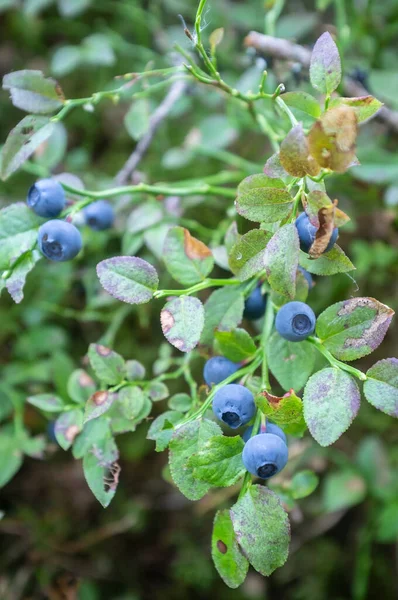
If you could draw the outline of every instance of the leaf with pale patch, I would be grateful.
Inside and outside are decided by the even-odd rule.
[[[295,295],[296,283],[296,274],[298,266],[299,254],[299,239],[297,229],[294,223],[290,223],[280,227],[268,243],[264,255],[264,264],[267,275],[268,281],[272,289],[281,294],[293,299]]]
[[[248,561],[240,550],[235,534],[229,510],[225,509],[217,512],[214,521],[212,537],[212,556],[214,564],[220,576],[228,587],[235,589],[243,583],[246,577],[249,565]]]
[[[88,374],[87,372],[82,369],[77,369],[71,373],[67,383],[67,388],[68,394],[72,401],[81,404],[85,403],[88,399],[96,390],[96,385],[92,378]]]
[[[28,252],[19,257],[13,266],[10,274],[5,281],[6,287],[14,302],[18,304],[22,301],[24,296],[23,291],[26,281],[27,276],[33,269],[36,264],[42,257],[38,251],[28,251]]]
[[[346,372],[336,368],[326,368],[312,375],[308,381],[304,391],[303,401],[304,409],[304,418],[312,436],[322,446],[328,446],[332,444],[348,429],[358,412],[360,404],[360,393],[355,380]]]
[[[290,528],[287,514],[284,510],[277,495],[264,486],[252,485],[246,493],[231,508],[230,513],[238,544],[253,567],[264,576],[268,576],[287,561],[290,536]]]
[[[320,167],[310,154],[308,141],[303,130],[302,124],[299,123],[292,128],[283,141],[280,148],[280,161],[285,170],[292,176],[301,178],[307,175],[316,176],[320,171]]]
[[[261,411],[265,415],[278,425],[282,425],[283,426],[295,424],[303,426],[303,408],[302,401],[295,393],[293,389],[291,389],[282,397],[276,396],[265,390],[259,393],[255,398],[256,404]]]
[[[119,480],[120,467],[117,462],[119,453],[113,437],[107,437],[96,442],[90,450],[84,455],[83,462],[83,470],[86,481],[90,489],[96,498],[101,504],[105,508],[109,505],[115,494]]]
[[[62,399],[58,396],[54,394],[46,393],[48,394],[40,394],[32,396],[27,396],[27,402],[32,405],[46,412],[60,412],[64,410],[65,405]]]
[[[170,344],[174,346],[182,352],[190,352],[198,344],[204,325],[204,309],[201,301],[197,298],[190,296],[181,296],[173,298],[167,302],[160,314],[161,325],[163,333]]]
[[[265,249],[272,235],[261,229],[254,229],[241,236],[239,240],[233,245],[229,252],[229,265],[233,273],[238,277],[240,281],[245,281],[260,272],[264,267],[263,261]]]
[[[264,174],[256,174],[248,177],[239,184],[235,204],[236,209],[239,214],[249,220],[259,222],[276,222],[288,216],[293,206],[293,200],[282,180],[271,178]]]
[[[367,355],[374,351],[380,344],[384,338],[394,313],[392,309],[372,298],[352,298],[336,303],[329,307],[318,317],[316,327],[316,334],[321,339],[324,346],[337,358],[344,361],[352,361]]]
[[[220,487],[227,487],[233,485],[244,476],[246,470],[242,461],[242,452],[245,444],[240,436],[227,437],[222,435],[216,435],[205,442],[199,451],[192,456],[188,463],[189,467],[193,468],[193,473],[194,477],[213,486]]]
[[[364,384],[364,394],[366,398],[373,406],[385,413],[393,417],[398,417],[398,358],[389,358],[378,361],[366,373],[367,379]]]
[[[65,101],[62,90],[56,80],[49,78],[45,78],[42,72],[38,70],[22,70],[9,73],[4,76],[2,85],[3,89],[9,89],[12,102],[16,107],[31,113],[38,114],[44,114],[53,112],[61,107]]]
[[[266,162],[263,170],[264,174],[273,179],[280,179],[285,181],[289,178],[289,174],[285,170],[282,165],[280,161],[280,156],[278,151],[270,157]]]
[[[336,172],[345,172],[355,161],[357,129],[357,118],[354,109],[347,106],[340,106],[329,110],[323,114],[321,118],[313,125],[309,133],[308,138],[310,152],[313,157],[320,166]]]
[[[122,356],[112,350],[111,349],[99,344],[90,344],[88,352],[88,356],[91,366],[99,380],[109,385],[115,385],[123,381],[125,374],[125,362]]]
[[[188,286],[199,282],[206,278],[213,268],[214,264],[214,259],[210,249],[202,242],[191,236],[190,232],[186,229],[182,227],[174,227],[169,230],[164,243],[163,258],[167,269],[174,279],[180,283]]]
[[[58,443],[64,450],[68,450],[73,443],[77,435],[82,431],[83,425],[83,411],[80,409],[73,409],[65,412],[60,415],[55,422],[54,431],[55,436]]]
[[[256,347],[254,341],[246,330],[239,328],[229,331],[215,331],[215,339],[217,340],[220,351],[223,356],[235,362],[239,362],[251,357],[256,351]]]
[[[311,57],[310,66],[310,80],[313,87],[320,93],[330,95],[338,86],[341,80],[341,63],[338,49],[334,41],[329,33],[325,31],[318,39],[314,46]]]
[[[316,351],[313,345],[307,341],[297,342],[291,342],[281,337],[278,332],[274,332],[269,341],[266,349],[269,366],[272,373],[284,390],[287,391],[293,388],[299,390],[304,387],[315,366]]]
[[[109,410],[117,396],[109,391],[101,390],[94,393],[88,400],[85,406],[84,419],[84,424],[93,419],[97,418]]]
[[[153,292],[157,290],[159,281],[157,273],[154,267],[144,260],[138,257],[122,256],[102,260],[97,266],[97,274],[103,288],[112,296],[121,301],[132,304],[140,304],[145,303],[151,300],[153,296]]]

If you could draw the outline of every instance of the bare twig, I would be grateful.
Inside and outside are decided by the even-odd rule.
[[[122,168],[117,174],[114,181],[119,185],[123,185],[127,183],[131,175],[135,170],[147,151],[158,128],[164,119],[165,119],[175,103],[185,91],[187,86],[186,81],[181,80],[177,80],[171,87],[165,98],[154,112],[150,120],[148,131],[141,139],[132,153]]]
[[[247,36],[244,40],[245,46],[254,48],[263,54],[282,60],[293,61],[297,62],[308,68],[310,64],[311,54],[311,50],[295,43],[282,39],[252,31]],[[351,77],[344,77],[343,84],[344,93],[351,97],[355,97],[367,95],[370,93],[358,82]],[[381,120],[391,129],[398,133],[398,112],[383,106],[379,111],[376,116]]]

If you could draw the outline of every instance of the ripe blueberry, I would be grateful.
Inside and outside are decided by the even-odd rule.
[[[45,223],[39,228],[38,237],[38,243],[40,251],[49,259],[55,261],[67,261],[72,259],[78,254],[82,247],[82,242],[81,235],[77,228],[72,224],[68,222],[60,220],[50,220]]]
[[[314,332],[316,322],[316,318],[312,309],[305,303],[297,301],[293,301],[282,306],[276,317],[275,323],[276,329],[281,336],[286,339],[293,342],[298,342],[304,340]]]
[[[266,426],[266,430],[263,432],[259,430],[258,434],[272,434],[278,436],[283,441],[287,444],[287,439],[285,434],[281,428],[275,424],[271,423],[267,420]],[[251,426],[247,428],[242,437],[245,442],[249,440],[252,434],[253,427]]]
[[[300,266],[299,265],[298,269],[303,275],[306,280],[308,284],[309,290],[311,290],[313,286],[313,279],[310,273],[302,267]]]
[[[254,416],[256,409],[252,393],[246,388],[237,384],[228,384],[216,392],[213,401],[213,411],[216,417],[234,429],[249,422]]]
[[[39,216],[47,218],[52,218],[58,216],[65,206],[65,194],[62,185],[57,181],[55,179],[47,178],[38,181],[30,187],[26,201],[29,207]]]
[[[264,314],[266,306],[266,299],[261,292],[261,286],[257,286],[251,293],[245,302],[244,309],[244,317],[250,320],[255,320],[261,318]]]
[[[288,459],[288,449],[286,444],[281,438],[274,434],[259,434],[254,436],[247,441],[244,447],[242,457],[243,463],[247,471],[261,478],[266,479],[275,475],[285,467]]]
[[[237,371],[239,367],[239,365],[222,356],[216,356],[209,359],[205,364],[203,374],[204,379],[207,385],[211,386],[219,383]]]
[[[306,213],[301,213],[295,222],[299,237],[301,250],[308,253],[315,239],[317,228],[313,225],[311,223]],[[338,228],[334,228],[331,238],[327,247],[324,252],[330,251],[333,247],[337,239],[338,235]]]
[[[98,200],[84,208],[83,212],[86,224],[90,226],[94,230],[98,231],[107,229],[111,227],[113,223],[114,219],[114,213],[112,205],[108,202],[104,200]]]

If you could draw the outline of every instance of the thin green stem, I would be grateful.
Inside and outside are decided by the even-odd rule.
[[[308,341],[315,346],[318,350],[329,362],[333,367],[338,368],[347,372],[362,381],[366,381],[367,377],[365,373],[335,358],[323,345],[321,340],[315,337],[309,337]]]
[[[288,118],[293,127],[298,124],[298,122],[291,110],[280,96],[277,96],[275,99],[276,104],[281,110]]]
[[[212,287],[219,287],[229,285],[238,285],[241,283],[240,280],[232,278],[230,279],[214,279],[208,278],[203,281],[188,288],[180,290],[171,289],[167,290],[158,290],[154,292],[154,297],[157,299],[169,296],[173,296],[190,295],[207,288]]]
[[[268,341],[272,331],[274,320],[274,308],[272,302],[268,301],[267,303],[262,334],[261,339],[261,348],[263,353],[262,362],[262,372],[261,385],[262,389],[266,389],[269,392],[271,388],[269,378],[269,373],[267,357],[267,349]]]

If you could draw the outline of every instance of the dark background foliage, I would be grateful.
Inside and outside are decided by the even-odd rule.
[[[354,425],[332,448],[322,449],[305,436],[300,452],[322,480],[316,492],[291,513],[292,545],[288,563],[266,580],[253,572],[239,591],[226,588],[213,568],[209,551],[212,520],[217,507],[231,501],[231,490],[216,491],[193,505],[168,482],[165,454],[157,454],[146,437],[147,424],[119,438],[122,472],[117,495],[107,511],[101,508],[86,485],[80,463],[49,441],[45,460],[27,459],[17,476],[2,490],[0,508],[6,515],[0,522],[0,598],[109,599],[121,600],[198,598],[239,599],[273,598],[331,600],[397,597],[398,473],[397,428],[392,419],[364,404]],[[52,264],[42,261],[28,280],[23,303],[15,306],[5,293],[0,300],[1,379],[27,395],[47,389],[82,363],[89,344],[106,335],[124,357],[141,359],[149,372],[164,347],[158,320],[160,302],[138,307],[122,307],[99,292],[94,267],[99,260],[120,253],[125,223],[121,217],[112,233],[85,232],[85,253],[76,263]],[[190,50],[177,14],[191,24],[196,11],[196,0],[1,0],[0,5],[0,74],[19,69],[40,69],[59,80],[68,98],[84,97],[107,87],[115,75],[171,65],[175,40]],[[288,90],[308,88],[308,74],[293,63],[283,63],[245,51],[242,38],[252,29],[271,33],[310,46],[325,29],[337,34],[343,46],[344,70],[364,82],[370,93],[398,111],[398,77],[396,58],[398,1],[288,1],[274,24],[265,17],[276,2],[224,0],[210,3],[204,36],[221,25],[226,31],[219,49],[219,67],[225,78],[242,89],[255,89],[262,70],[268,68],[270,90],[282,81]],[[377,118],[361,128],[358,154],[363,166],[330,179],[329,193],[353,219],[342,235],[341,244],[356,266],[355,282],[345,275],[318,279],[309,301],[316,312],[358,290],[398,309],[398,190],[397,135]],[[216,91],[210,91],[193,81],[159,130],[135,176],[136,180],[172,182],[232,170],[247,176],[247,164],[232,158],[234,154],[262,167],[272,150],[245,113]],[[35,173],[19,172],[0,186],[0,206],[22,199],[40,169],[75,173],[92,189],[108,188],[136,143],[127,131],[137,128],[137,116],[124,120],[130,104],[104,101],[91,112],[76,108],[60,128],[55,146],[35,157]],[[227,199],[185,199],[183,215],[215,231],[229,207]],[[0,140],[4,140],[21,115],[4,92],[0,94]],[[396,355],[398,329],[395,321],[382,346],[359,366],[364,370],[380,358]],[[25,426],[35,434],[46,433],[47,423],[32,406],[24,411]],[[148,109],[152,112],[167,92],[165,87],[148,95]],[[0,387],[0,418],[7,420],[10,409]],[[202,362],[197,360],[195,374],[200,380]],[[138,243],[137,234],[122,243]]]

